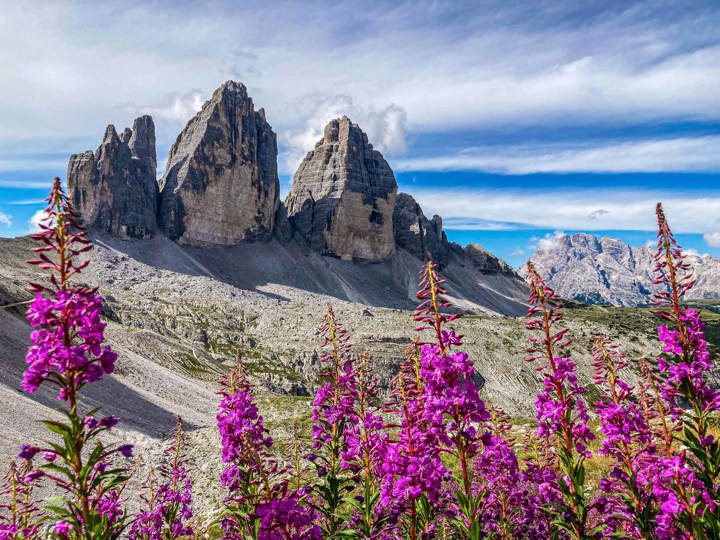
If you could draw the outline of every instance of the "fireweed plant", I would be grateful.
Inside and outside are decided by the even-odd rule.
[[[547,485],[546,490],[559,490],[562,502],[557,504],[557,499],[548,501],[548,506],[555,515],[554,525],[563,530],[574,540],[583,540],[594,536],[588,529],[588,515],[589,507],[585,492],[585,460],[592,456],[587,446],[595,437],[588,426],[589,417],[587,408],[582,398],[586,390],[578,381],[574,362],[563,350],[573,341],[566,336],[568,328],[557,329],[562,320],[562,303],[558,295],[543,282],[532,263],[528,262],[528,278],[530,289],[530,305],[526,327],[535,333],[530,339],[527,362],[543,362],[536,369],[543,374],[543,392],[537,395],[536,405],[539,436],[549,441],[555,447],[561,479],[558,483]]]
[[[245,370],[238,355],[238,364],[221,383],[221,400],[217,420],[222,446],[222,459],[226,466],[221,476],[221,483],[228,491],[221,523],[224,540],[319,540],[323,538],[314,509],[304,503],[309,491],[305,486],[295,490],[291,486],[291,466],[276,458],[270,451],[273,445],[273,441],[264,425],[264,418],[259,414]]]
[[[39,538],[40,511],[33,497],[33,482],[24,480],[34,470],[31,460],[25,460],[20,466],[14,459],[9,465],[0,494],[2,498],[0,505],[0,539],[32,539]]]
[[[105,324],[100,319],[102,299],[93,289],[72,285],[71,278],[80,273],[89,261],[80,262],[79,256],[90,249],[92,245],[62,189],[59,177],[55,179],[39,232],[31,237],[44,245],[33,249],[39,258],[29,262],[49,272],[49,284],[32,283],[30,288],[36,295],[26,315],[32,329],[31,338],[32,344],[26,356],[28,366],[21,385],[28,394],[34,392],[44,383],[55,387],[63,404],[64,421],[48,420],[43,421],[49,433],[56,437],[44,446],[24,445],[18,457],[32,460],[39,454],[44,463],[26,475],[24,482],[33,482],[44,476],[61,493],[45,506],[46,520],[54,522],[49,536],[60,539],[104,540],[118,538],[125,527],[126,516],[119,497],[127,480],[127,469],[115,459],[132,457],[132,445],[107,446],[98,436],[118,424],[116,417],[97,418],[97,409],[84,414],[78,406],[81,388],[113,372],[117,355],[108,347],[103,345]]]
[[[148,474],[148,493],[144,497],[145,507],[136,517],[130,529],[130,540],[169,540],[193,537],[193,529],[189,522],[193,515],[191,506],[192,502],[192,483],[188,476],[188,459],[185,453],[186,439],[181,418],[178,416],[171,444],[165,449],[163,465],[159,468],[161,481],[158,486],[152,468]]]
[[[355,483],[358,469],[353,465],[359,449],[360,418],[357,413],[358,378],[347,332],[337,321],[332,307],[328,307],[321,330],[323,354],[320,359],[322,383],[314,396],[312,416],[312,453],[307,456],[316,468],[318,479],[313,491],[317,510],[321,514],[324,537],[333,539],[339,535],[347,518],[345,504],[346,497],[352,490]]]
[[[146,493],[130,506],[141,508],[135,515],[126,511],[129,445],[107,446],[99,435],[117,425],[118,419],[79,410],[82,388],[113,372],[117,355],[104,344],[104,324],[100,318],[102,300],[96,290],[73,285],[71,279],[88,264],[80,256],[92,247],[56,178],[41,228],[35,265],[49,272],[48,284],[30,284],[36,295],[26,315],[33,330],[22,386],[28,393],[52,384],[63,407],[63,421],[45,420],[51,441],[39,446],[23,445],[17,462],[11,463],[0,493],[0,540],[111,540],[126,535],[132,540],[164,540],[201,537],[240,540],[404,539],[493,540],[600,540],[614,538],[653,540],[720,540],[720,445],[711,431],[720,407],[720,392],[708,382],[712,364],[699,313],[683,304],[683,297],[694,284],[691,270],[669,227],[661,206],[657,206],[658,248],[655,257],[656,284],[662,286],[653,310],[663,319],[657,331],[663,353],[656,359],[629,360],[608,338],[595,336],[593,350],[597,399],[588,404],[568,348],[571,341],[563,324],[560,299],[528,263],[530,360],[536,365],[543,383],[536,400],[537,430],[517,429],[506,414],[481,400],[472,359],[462,349],[462,338],[451,327],[455,317],[434,263],[426,263],[421,274],[416,336],[383,404],[368,354],[355,354],[331,306],[322,322],[321,383],[313,399],[310,449],[304,447],[295,425],[290,455],[285,457],[275,445],[261,415],[242,361],[222,379],[217,423],[224,466],[219,482],[228,491],[216,522],[206,531],[193,519],[191,469],[180,419],[156,475],[148,480]],[[58,491],[42,505],[32,497],[41,481]],[[599,469],[599,483],[588,481],[586,469],[590,464]],[[598,424],[599,443],[588,426],[591,419]]]

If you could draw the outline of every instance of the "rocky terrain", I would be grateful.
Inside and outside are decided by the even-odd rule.
[[[632,247],[614,238],[598,238],[592,234],[576,233],[559,237],[549,248],[538,250],[530,259],[542,277],[564,298],[592,304],[606,304],[618,306],[635,306],[648,304],[659,286],[652,283],[654,247]],[[696,283],[688,295],[689,299],[720,298],[720,260],[710,256],[699,256],[691,252],[686,258],[695,271]]]
[[[116,374],[88,388],[86,406],[102,406],[106,413],[121,416],[123,423],[118,435],[138,445],[140,453],[157,453],[159,441],[172,429],[175,414],[181,414],[192,431],[195,451],[210,477],[216,470],[207,463],[218,462],[214,425],[216,380],[233,363],[237,347],[241,347],[273,431],[280,440],[287,439],[293,417],[306,426],[310,409],[309,395],[315,388],[320,341],[319,330],[327,303],[332,303],[338,317],[350,332],[355,351],[367,351],[377,376],[388,386],[415,333],[410,301],[406,299],[408,309],[387,306],[387,301],[400,301],[390,277],[404,271],[415,276],[419,261],[405,252],[400,259],[364,266],[273,242],[226,247],[191,247],[179,245],[160,235],[149,240],[125,241],[111,236],[95,234],[90,266],[82,274],[85,283],[99,286],[105,300],[108,341],[119,354]],[[535,367],[524,362],[528,336],[522,317],[471,314],[454,322],[475,362],[484,398],[502,406],[515,416],[530,416],[539,384]],[[29,332],[21,306],[0,310],[0,390],[5,407],[0,411],[0,455],[7,457],[26,436],[41,437],[42,427],[35,421],[51,413],[58,403],[49,389],[28,397],[19,390]],[[593,390],[590,350],[592,334],[602,333],[615,337],[630,356],[657,354],[653,316],[646,310],[592,308],[568,308],[568,324],[576,340],[573,353],[580,367],[581,380]],[[0,240],[0,306],[27,301],[26,282],[40,279],[36,269],[24,263],[34,242],[26,238]],[[471,279],[471,268],[456,267],[452,253],[447,270]],[[302,271],[290,264],[303,259]]]

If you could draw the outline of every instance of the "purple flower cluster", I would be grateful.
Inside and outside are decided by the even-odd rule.
[[[113,373],[117,354],[112,351],[109,346],[103,346],[105,324],[101,321],[102,297],[84,289],[60,290],[55,293],[55,298],[48,298],[38,294],[28,310],[27,319],[34,330],[31,334],[32,344],[25,359],[29,365],[24,374],[22,386],[25,391],[31,393],[36,391],[43,381],[50,381],[60,387],[59,399],[68,400],[67,389],[68,383],[77,389],[88,383],[97,381],[105,374]]]
[[[256,516],[261,520],[257,540],[323,540],[322,530],[317,523],[315,514],[304,505],[300,503],[300,497],[296,494],[275,498],[259,503],[256,509]]]
[[[658,368],[665,376],[666,383],[662,389],[663,398],[670,404],[675,404],[678,398],[688,395],[696,396],[700,401],[705,412],[720,410],[720,391],[708,385],[706,381],[706,374],[712,367],[712,362],[704,335],[705,325],[696,310],[689,308],[680,308],[678,317],[680,324],[678,330],[670,330],[667,325],[658,326],[658,337],[663,346],[664,355],[658,358]],[[674,406],[673,411],[679,410]]]
[[[137,515],[130,530],[130,540],[163,540],[167,538],[176,539],[193,536],[194,530],[187,522],[193,517],[192,506],[192,483],[188,476],[187,459],[184,454],[185,438],[181,420],[178,416],[173,444],[166,449],[165,456],[170,462],[169,466],[160,470],[164,481],[156,488],[150,481],[150,492],[145,501],[148,507]]]
[[[228,464],[221,476],[221,483],[228,489],[229,495],[225,501],[227,509],[221,522],[225,540],[244,540],[250,537],[259,540],[300,540],[304,539],[321,540],[316,511],[302,502],[308,491],[303,488],[294,491],[288,489],[289,468],[279,463],[269,452],[273,442],[255,403],[243,366],[239,362],[237,368],[231,372],[223,383],[220,406],[217,416],[217,423],[221,438],[223,462]]]
[[[232,385],[221,392],[222,397],[217,416],[217,423],[221,439],[222,449],[222,461],[228,465],[224,470],[221,477],[222,484],[232,493],[238,491],[242,485],[251,480],[251,476],[263,466],[262,460],[266,450],[272,446],[273,441],[264,425],[264,421],[258,410],[248,386],[240,380],[236,380]]]
[[[424,408],[424,418],[440,443],[448,447],[453,447],[460,436],[464,441],[470,457],[477,452],[478,430],[479,423],[489,420],[490,416],[479,396],[477,385],[473,379],[474,371],[473,362],[464,351],[443,353],[440,345],[423,345],[420,356],[421,375],[425,383],[423,396]]]

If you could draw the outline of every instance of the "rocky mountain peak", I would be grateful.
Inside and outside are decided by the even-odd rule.
[[[135,120],[133,128],[126,128],[121,139],[112,123],[106,127],[101,145],[95,152],[89,151],[70,157],[67,175],[69,196],[86,223],[93,228],[124,238],[149,238],[157,231],[157,203],[158,191],[156,179],[155,132],[152,117],[144,116]]]
[[[307,155],[294,176],[291,190],[286,200],[288,217],[297,235],[318,252],[350,260],[380,261],[389,257],[396,251],[393,230],[393,214],[397,189],[394,174],[380,152],[375,150],[360,127],[345,116],[330,121],[325,128],[323,137]]]
[[[546,243],[530,259],[541,276],[546,279],[549,285],[565,298],[582,302],[630,306],[648,304],[659,285],[653,284],[654,250],[643,247],[632,247],[618,239],[606,237],[601,238],[585,233],[575,233],[558,237]],[[697,278],[696,286],[689,292],[688,298],[708,298],[720,296],[720,260],[710,257],[689,258]]]
[[[277,150],[276,135],[266,120],[264,111],[255,111],[252,99],[248,96],[246,87],[241,82],[227,81],[213,93],[211,98],[185,127],[170,150],[165,173],[160,182],[161,197],[160,208],[160,219],[163,229],[170,238],[185,244],[213,244],[230,245],[245,240],[268,238],[272,233],[279,202],[279,182],[277,172]]]

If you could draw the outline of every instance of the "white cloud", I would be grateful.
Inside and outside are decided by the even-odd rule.
[[[47,216],[44,210],[37,210],[31,217],[28,223],[29,223],[30,227],[28,232],[31,233],[39,232],[41,230],[39,226],[40,223],[45,221]]]
[[[316,143],[322,138],[325,125],[332,119],[343,116],[347,116],[367,133],[369,142],[378,150],[390,154],[397,154],[406,151],[407,116],[404,110],[395,105],[390,105],[381,110],[366,109],[355,104],[352,97],[348,95],[340,95],[328,96],[317,95],[304,98],[298,102],[298,109],[305,111],[303,125],[296,129],[291,129],[280,133],[280,139],[288,147],[284,155],[280,157],[280,168],[282,173],[294,173],[307,152],[313,149]]]
[[[704,234],[704,241],[711,247],[720,248],[720,232],[714,231],[716,232],[709,232]]]
[[[1,212],[0,213],[0,225],[7,226],[5,227],[10,227],[12,224],[12,217],[8,214]]]
[[[153,106],[138,106],[128,105],[128,111],[135,115],[146,114],[152,115],[155,120],[159,119],[174,124],[185,123],[189,120],[199,111],[206,100],[200,91],[195,90],[183,95],[176,93],[168,95],[160,104]]]
[[[660,172],[683,171],[720,171],[720,136],[705,136],[625,142],[581,148],[565,148],[539,145],[535,146],[473,148],[454,155],[424,158],[398,159],[392,162],[397,171],[411,171],[479,170],[512,174],[584,172]]]
[[[567,189],[551,191],[520,190],[499,192],[493,190],[448,188],[444,189],[413,189],[413,195],[427,214],[437,213],[447,219],[457,218],[516,223],[529,227],[555,230],[604,230],[608,228],[604,220],[591,220],[588,216],[599,207],[608,211],[613,217],[612,229],[652,231],[656,228],[654,209],[657,201],[661,201],[674,232],[712,232],[718,230],[715,216],[720,215],[720,196],[700,197],[690,194],[686,195],[611,189]]]
[[[691,258],[702,258],[709,257],[711,256],[707,253],[702,254],[696,249],[693,248],[683,249],[683,254]]]
[[[537,239],[533,243],[538,247],[532,246],[536,249],[547,251],[552,251],[557,248],[561,246],[561,241],[568,236],[563,231],[556,231],[551,234],[547,234],[542,238]]]
[[[670,119],[717,120],[720,116],[720,47],[717,36],[720,11],[702,7],[657,9],[642,1],[622,9],[598,3],[567,4],[499,3],[492,9],[432,2],[382,3],[364,6],[342,1],[295,4],[214,2],[173,11],[161,3],[147,3],[121,9],[108,2],[48,4],[5,3],[0,24],[0,62],[4,69],[0,98],[0,140],[35,139],[41,133],[55,137],[100,136],[105,124],[129,125],[128,109],[150,111],[168,123],[158,126],[158,142],[166,147],[205,98],[226,79],[244,80],[257,106],[266,107],[268,119],[283,140],[301,139],[315,113],[297,103],[346,96],[366,117],[347,110],[336,111],[381,132],[372,139],[390,152],[402,151],[405,129],[412,133],[533,125],[597,125],[645,123]],[[602,154],[573,155],[569,170],[582,170],[604,159]],[[694,151],[712,152],[712,147],[690,147],[694,155],[685,158],[694,168],[710,160]],[[550,156],[549,170],[563,170],[557,156]],[[514,168],[533,169],[533,161],[514,162]],[[623,162],[636,171],[632,154]],[[647,150],[661,157],[661,148],[653,147]],[[642,163],[655,163],[640,155]]]
[[[45,199],[20,199],[22,200],[18,200],[8,201],[7,204],[12,205],[36,205],[45,203]]]

